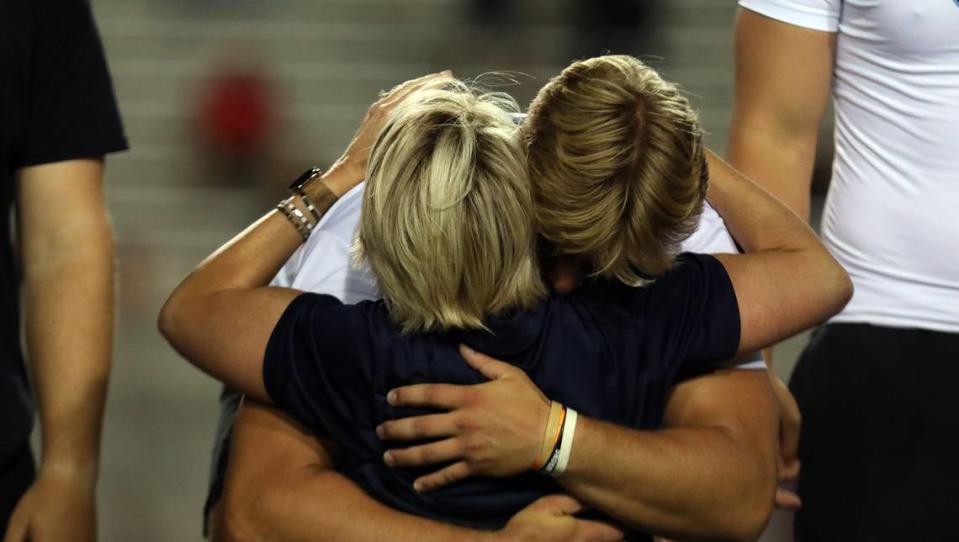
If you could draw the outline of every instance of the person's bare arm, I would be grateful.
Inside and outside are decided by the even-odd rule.
[[[732,165],[775,195],[805,220],[809,219],[810,186],[815,156],[818,129],[828,101],[834,60],[835,33],[806,29],[772,19],[746,9],[740,9],[736,21],[736,64],[734,109],[726,157]]]
[[[744,250],[746,254],[716,254],[731,280],[739,307],[741,330],[739,352],[744,353],[758,350],[822,322],[842,309],[852,295],[852,284],[846,272],[824,247],[810,228],[793,212],[764,189],[734,169],[712,153],[708,152],[710,182],[707,199],[722,217],[731,235]]]
[[[23,274],[27,352],[39,401],[42,437],[42,458],[38,479],[21,499],[12,517],[5,540],[50,539],[95,540],[95,489],[98,467],[101,424],[110,367],[113,321],[113,260],[112,233],[104,203],[101,159],[66,161],[23,168],[18,172],[17,211]]]
[[[730,163],[780,199],[807,222],[810,212],[810,190],[820,123],[828,102],[834,62],[836,34],[803,28],[775,20],[746,9],[739,9],[736,21],[736,49],[735,98],[726,156]],[[798,475],[798,449],[800,414],[795,400],[786,387],[772,371],[774,355],[772,346],[763,352],[782,412],[780,476],[786,481]],[[799,505],[798,497],[781,490],[777,500],[780,505],[795,507]]]
[[[454,527],[397,512],[373,500],[351,481],[335,471],[333,459],[320,442],[297,423],[276,409],[246,400],[238,412],[232,433],[230,459],[222,501],[214,527],[215,541],[269,540],[283,541],[304,540],[430,540],[422,536],[435,536],[434,540],[479,540],[480,533]]]
[[[776,477],[776,409],[767,378],[763,371],[729,369],[720,371],[681,383],[675,387],[667,403],[663,431],[637,431],[587,418],[579,420],[568,470],[558,480],[563,487],[582,500],[624,521],[637,520],[658,534],[683,539],[703,537],[753,541],[762,531],[772,511]]]
[[[558,480],[573,495],[629,525],[682,538],[709,537],[734,540],[751,538],[759,534],[771,510],[775,481],[775,404],[765,372],[728,370],[692,380],[677,387],[668,402],[666,416],[669,428],[663,431],[640,431],[579,417],[569,468]],[[417,466],[458,459],[453,465],[417,480],[418,487],[425,491],[473,475],[506,475],[528,469],[540,447],[546,398],[520,369],[464,348],[460,352],[471,365],[493,381],[475,386],[421,385],[399,388],[391,398],[394,405],[426,405],[453,410],[442,414],[391,421],[382,425],[382,437],[406,440],[449,437],[438,442],[390,452],[389,462],[398,466]]]
[[[263,356],[269,337],[280,317],[300,291],[267,286],[303,240],[295,228],[282,214],[274,209],[205,259],[175,290],[162,308],[158,322],[161,333],[191,363],[232,387],[264,401],[268,401],[262,377]],[[428,85],[440,84],[451,76],[449,72],[425,76],[399,85],[371,106],[351,142],[341,157],[320,179],[303,188],[322,214],[333,204],[329,194],[339,197],[358,184],[365,175],[371,149],[390,112],[410,94]]]
[[[229,466],[223,499],[214,522],[214,540],[218,542],[241,542],[267,540],[274,542],[313,541],[361,542],[396,541],[436,542],[481,540],[498,541],[589,541],[620,540],[621,532],[598,522],[578,520],[570,516],[581,507],[576,501],[564,496],[553,496],[542,499],[516,516],[501,532],[484,532],[449,525],[396,511],[377,502],[344,476],[333,470],[333,460],[321,443],[295,422],[273,408],[247,401],[241,408],[234,427]]]

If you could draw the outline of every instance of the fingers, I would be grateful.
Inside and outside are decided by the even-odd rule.
[[[793,509],[797,509],[801,508],[802,504],[801,500],[797,494],[789,490],[782,488],[778,488],[775,497],[775,505],[780,508]]]
[[[489,379],[494,380],[519,370],[514,366],[481,353],[477,352],[464,344],[460,344],[459,350],[461,355],[467,362],[472,367]]]
[[[458,439],[451,438],[440,441],[404,449],[394,449],[386,451],[383,458],[386,464],[392,467],[412,467],[436,464],[458,459],[462,456],[462,447]]]
[[[387,421],[379,425],[376,430],[376,434],[380,439],[389,440],[415,440],[451,436],[459,434],[460,427],[457,423],[454,415],[449,413],[418,416]]]
[[[394,389],[388,393],[387,400],[391,406],[414,406],[431,407],[440,409],[451,410],[464,406],[469,402],[471,395],[470,386],[463,386],[447,384],[418,384]]]
[[[469,466],[465,461],[461,461],[448,466],[434,473],[421,477],[414,481],[414,489],[419,492],[431,491],[464,479],[471,475],[471,470]]]
[[[576,519],[577,529],[577,539],[587,542],[610,542],[623,540],[625,535],[621,529],[607,523],[599,521]]]
[[[779,477],[780,481],[791,482],[797,480],[801,469],[801,464],[798,459],[794,459],[782,463],[779,470]]]

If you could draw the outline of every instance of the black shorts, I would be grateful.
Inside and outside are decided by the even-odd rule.
[[[816,331],[796,367],[790,385],[803,415],[799,453],[803,466],[798,487],[803,506],[796,517],[796,541],[959,541],[959,334],[913,329],[884,328],[865,324],[830,324]]]
[[[7,458],[0,468],[0,538],[6,532],[7,524],[14,509],[22,496],[33,482],[35,475],[35,466],[29,443],[25,442],[22,448],[15,454]]]

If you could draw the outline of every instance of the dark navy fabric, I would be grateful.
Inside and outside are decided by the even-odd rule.
[[[682,372],[705,370],[711,363],[733,357],[741,337],[738,305],[728,276],[719,261],[708,255],[683,255],[672,271],[649,286],[635,289],[607,281],[588,283],[568,296],[552,296],[535,309],[487,321],[490,332],[473,330],[434,334],[403,335],[391,323],[383,301],[346,305],[327,295],[303,294],[294,300],[276,325],[265,353],[264,378],[269,397],[279,406],[318,435],[331,438],[341,453],[339,469],[384,503],[407,512],[473,527],[497,528],[536,498],[560,490],[551,479],[532,473],[508,479],[473,478],[421,495],[411,488],[415,477],[429,470],[387,468],[381,457],[387,446],[375,436],[375,426],[386,420],[418,414],[423,410],[392,408],[384,398],[391,389],[406,384],[432,382],[471,384],[485,380],[458,355],[459,342],[523,368],[547,396],[575,408],[584,415],[636,428],[659,428],[667,392]]]

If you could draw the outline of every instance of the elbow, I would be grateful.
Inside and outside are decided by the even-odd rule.
[[[755,541],[761,536],[775,508],[775,497],[778,486],[777,451],[775,444],[761,447],[766,451],[761,451],[754,445],[742,451],[743,469],[737,483],[728,483],[723,486],[729,491],[719,498],[723,505],[711,507],[711,517],[712,531],[709,535],[710,539],[718,539],[732,542]]]
[[[735,521],[729,526],[729,540],[736,542],[754,542],[760,538],[774,510],[774,494],[766,494],[761,501],[756,500],[748,504],[743,503],[742,510],[737,513]]]
[[[723,517],[718,519],[716,534],[720,535],[721,539],[733,542],[754,542],[760,538],[774,510],[775,493],[777,482],[775,476],[771,475],[755,480],[748,491],[723,511]]]
[[[854,286],[848,272],[834,259],[830,258],[832,266],[829,283],[831,287],[829,291],[832,293],[831,298],[832,304],[830,316],[837,314],[846,306],[851,299],[854,292]]]
[[[157,321],[158,330],[165,339],[175,345],[180,318],[179,304],[176,298],[176,293],[174,292],[161,309]]]
[[[842,310],[850,301],[854,293],[854,285],[848,273],[843,269],[841,269],[842,278],[841,281],[839,298],[840,300],[840,306],[839,310]]]
[[[772,490],[756,491],[754,496],[740,499],[728,506],[716,507],[715,511],[723,517],[714,517],[713,526],[708,539],[730,542],[754,542],[760,538],[774,510],[774,499],[775,483]]]
[[[262,542],[270,540],[269,529],[264,517],[264,507],[261,501],[264,496],[242,495],[228,489],[217,508],[214,518],[213,538],[214,542]]]
[[[187,295],[178,288],[171,295],[160,310],[157,321],[157,326],[160,333],[176,351],[183,353],[191,326],[191,314],[196,314],[196,309],[190,308],[193,304]]]

